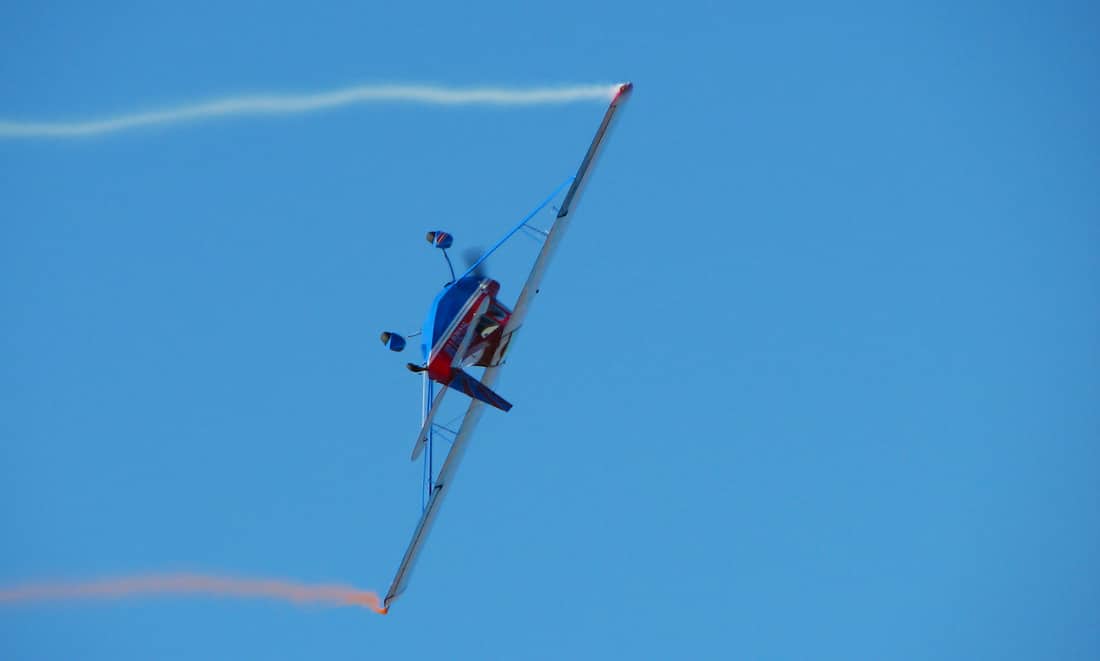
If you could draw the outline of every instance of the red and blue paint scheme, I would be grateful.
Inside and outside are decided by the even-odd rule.
[[[471,366],[488,367],[500,348],[511,311],[497,299],[501,283],[472,272],[449,284],[435,297],[421,333],[421,348],[428,377],[433,380],[507,412],[512,405],[461,368]]]
[[[513,406],[492,390],[513,337],[523,324],[530,305],[538,291],[549,263],[572,219],[573,214],[614,118],[632,90],[630,82],[610,88],[610,103],[575,176],[569,178],[457,278],[446,250],[453,244],[453,237],[447,231],[428,232],[427,240],[442,251],[451,272],[451,280],[434,299],[420,334],[423,364],[408,363],[409,369],[424,375],[421,429],[413,448],[412,460],[424,454],[424,498],[422,515],[383,602],[383,613],[405,589],[413,568],[451,483],[467,444],[487,404],[506,412]],[[543,237],[542,247],[513,307],[509,309],[498,298],[500,283],[484,275],[479,268],[486,258],[523,228]],[[472,399],[457,431],[433,423],[445,394],[452,389],[466,394]],[[556,216],[548,231],[527,224],[568,187],[556,210]],[[433,438],[438,433],[451,440],[450,448],[441,467],[435,472],[432,454]],[[386,331],[380,339],[390,350],[401,351],[406,347],[405,337]],[[464,368],[485,367],[480,380],[467,373]],[[433,392],[435,384],[442,384],[438,393]]]

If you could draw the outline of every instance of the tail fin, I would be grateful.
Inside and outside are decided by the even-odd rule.
[[[471,397],[481,401],[506,412],[512,408],[511,404],[495,392],[470,375],[459,369],[455,369],[451,380],[448,385],[452,388],[460,391]]]

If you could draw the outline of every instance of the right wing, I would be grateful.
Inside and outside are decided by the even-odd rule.
[[[443,385],[440,390],[433,399],[431,406],[419,433],[411,455],[411,460],[414,461],[418,458],[426,446],[429,433],[433,424],[434,419],[439,409],[444,396],[448,389],[448,385]]]
[[[418,523],[412,538],[390,587],[383,601],[383,608],[388,609],[391,602],[403,593],[411,576],[412,570],[434,522],[444,498],[449,491],[453,477],[465,451],[467,441],[478,423],[485,406],[481,401],[474,399],[471,403],[436,480],[433,491]],[[500,367],[488,367],[481,380],[486,386],[491,387],[497,378]]]

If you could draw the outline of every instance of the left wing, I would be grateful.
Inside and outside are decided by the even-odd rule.
[[[511,343],[512,335],[521,327],[533,298],[539,291],[542,279],[557,246],[568,228],[572,212],[578,204],[581,195],[616,115],[629,96],[632,89],[632,83],[623,83],[617,90],[576,174],[553,223],[503,332],[503,337],[498,349],[491,362],[492,365],[500,365]]]

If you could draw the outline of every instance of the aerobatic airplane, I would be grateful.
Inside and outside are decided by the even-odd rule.
[[[611,102],[575,176],[562,185],[456,278],[446,250],[453,245],[453,236],[443,231],[428,232],[427,240],[442,251],[453,278],[435,298],[420,333],[423,363],[408,363],[408,369],[424,376],[422,425],[412,452],[413,461],[425,452],[425,503],[421,517],[383,603],[384,611],[405,590],[414,565],[450,485],[468,440],[479,420],[485,404],[506,412],[513,406],[493,389],[511,342],[522,324],[555,249],[565,232],[614,118],[629,96],[633,84],[626,83],[616,86]],[[543,245],[515,305],[511,309],[498,299],[500,283],[486,276],[481,269],[485,259],[521,229],[533,230],[543,237]],[[431,465],[434,434],[450,431],[434,422],[444,396],[450,390],[457,390],[470,398],[471,402],[458,430],[454,432],[450,450],[437,475]],[[554,199],[569,185],[552,226],[545,232],[527,223]],[[402,351],[407,343],[406,338],[394,332],[383,332],[380,339],[392,351]],[[474,367],[485,367],[480,380],[465,370]]]

